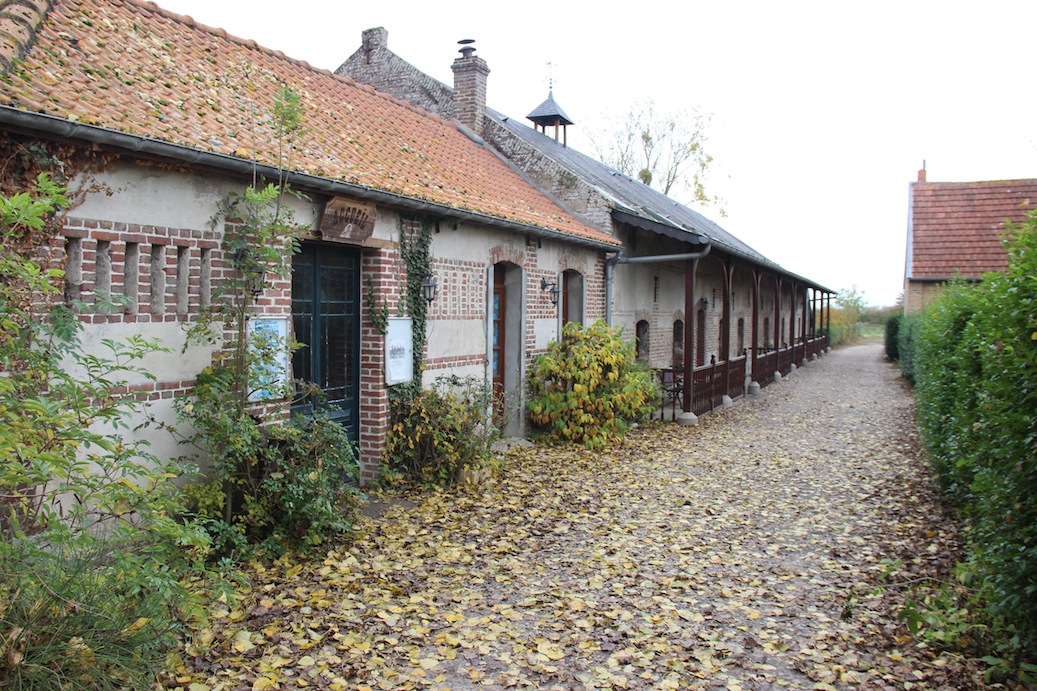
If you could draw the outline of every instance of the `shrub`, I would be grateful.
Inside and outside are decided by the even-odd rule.
[[[400,472],[426,485],[442,485],[460,482],[472,471],[493,466],[492,444],[501,435],[494,421],[494,397],[491,388],[477,379],[452,376],[438,379],[429,389],[417,390],[410,396],[394,400],[392,412],[392,426],[388,435],[384,456],[387,467],[391,472]]]
[[[915,379],[915,365],[916,337],[921,318],[917,315],[911,315],[904,318],[899,326],[897,344],[901,372],[906,380],[913,383]]]
[[[922,438],[943,486],[959,503],[966,502],[973,475],[973,462],[970,438],[974,433],[973,425],[976,408],[976,381],[980,374],[980,364],[967,333],[967,326],[975,311],[975,288],[965,284],[952,284],[931,304],[915,327],[914,337],[913,373],[917,387],[918,415]]]
[[[899,333],[901,324],[904,318],[902,314],[895,314],[890,316],[885,320],[884,329],[884,337],[885,351],[888,359],[893,362],[898,361],[900,357],[899,352]]]
[[[578,442],[590,448],[597,448],[623,436],[631,423],[644,419],[656,408],[661,398],[658,387],[650,370],[637,361],[633,343],[623,340],[620,332],[599,320],[586,328],[573,322],[565,324],[561,341],[551,342],[546,353],[537,358],[529,373],[527,410],[531,421],[542,429],[549,440]]]
[[[180,412],[197,430],[191,439],[207,451],[211,480],[185,488],[192,509],[203,522],[213,539],[212,557],[241,561],[258,552],[273,557],[291,549],[306,551],[350,530],[358,507],[358,470],[350,440],[344,428],[320,413],[312,417],[296,416],[289,425],[265,425],[248,411],[237,411],[226,403],[224,366],[212,366],[199,378],[190,396],[178,402]]]
[[[181,511],[169,482],[179,471],[150,454],[144,442],[124,438],[128,416],[140,407],[132,395],[123,394],[128,378],[152,378],[139,362],[158,345],[136,336],[124,342],[105,341],[108,355],[82,353],[78,343],[82,325],[71,308],[60,301],[62,272],[45,268],[35,259],[58,225],[54,212],[66,206],[63,191],[41,175],[32,192],[0,200],[0,270],[0,459],[0,679],[0,687],[18,689],[100,688],[145,688],[179,629],[179,610],[190,598],[178,580],[201,566],[197,560],[206,548],[205,534],[198,526],[173,520]]]
[[[951,286],[923,315],[916,336],[915,370],[919,419],[924,441],[940,477],[970,519],[969,563],[974,567],[975,588],[981,590],[995,615],[1004,618],[1016,651],[1037,650],[1037,406],[1037,212],[1023,226],[1012,228],[1015,238],[1009,245],[1009,265],[1006,273],[987,276],[981,284]]]

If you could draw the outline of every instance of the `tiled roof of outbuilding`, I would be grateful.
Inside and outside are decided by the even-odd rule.
[[[272,165],[278,161],[277,144],[269,117],[277,91],[287,85],[300,93],[308,132],[293,155],[291,166],[296,171],[609,244],[618,244],[613,238],[578,221],[529,184],[488,149],[474,142],[456,125],[362,85],[194,21],[136,0],[30,0],[0,8],[0,104],[211,152]]]
[[[1005,221],[1020,222],[1037,206],[1037,179],[970,182],[912,182],[912,198],[909,237],[908,278],[919,280],[942,280],[954,278],[978,278],[985,272],[1005,270],[1007,263],[1006,253],[1002,240],[1006,230]]]

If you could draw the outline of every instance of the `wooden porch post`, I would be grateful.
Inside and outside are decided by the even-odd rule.
[[[726,259],[723,264],[725,282],[724,286],[722,323],[724,328],[721,340],[722,356],[724,361],[722,390],[724,395],[732,395],[729,390],[730,382],[731,358],[730,346],[731,318],[731,300],[733,280],[734,262]]]
[[[806,361],[807,357],[807,319],[808,311],[806,286],[801,286],[800,291],[800,296],[803,297],[803,303],[801,313],[802,317],[801,322],[800,337],[802,349],[802,356],[801,361]]]
[[[685,260],[685,279],[684,360],[683,365],[684,375],[682,403],[683,412],[688,413],[692,412],[694,363],[696,340],[695,336],[696,308],[695,301],[697,269],[699,258]]]
[[[830,328],[831,306],[831,292],[826,294],[827,301],[827,305],[825,325],[825,330],[826,336],[829,340],[828,345],[830,345]]]
[[[750,357],[752,358],[751,367],[751,373],[752,381],[759,383],[757,367],[757,363],[759,343],[758,333],[759,325],[759,318],[760,282],[762,277],[760,271],[754,267],[752,281],[753,288],[752,299],[752,321],[751,340]]]
[[[722,307],[723,311],[722,316],[724,327],[724,331],[722,335],[721,344],[722,351],[721,354],[723,360],[727,361],[731,360],[730,345],[731,317],[731,299],[733,280],[734,265],[733,261],[725,260],[723,264],[725,282],[724,287],[723,303]]]

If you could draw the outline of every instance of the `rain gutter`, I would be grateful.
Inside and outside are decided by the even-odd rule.
[[[294,171],[283,171],[273,166],[223,154],[216,153],[98,126],[73,121],[45,114],[29,112],[8,106],[0,106],[0,124],[68,139],[76,139],[135,153],[176,161],[184,164],[214,168],[221,171],[250,177],[254,174],[275,179],[284,176],[287,182],[297,187],[324,194],[348,196],[428,214],[486,225],[537,237],[591,248],[601,251],[616,251],[616,245],[537,226],[531,225],[359,185]]]
[[[615,264],[628,264],[672,262],[697,259],[703,258],[711,252],[712,245],[707,242],[703,249],[695,252],[675,254],[629,257],[624,257],[621,249],[614,256],[607,258],[605,267],[606,271],[606,322],[610,327],[612,323],[612,303],[614,268]]]

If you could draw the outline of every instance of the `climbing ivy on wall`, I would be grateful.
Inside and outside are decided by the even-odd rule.
[[[427,332],[427,320],[430,304],[425,300],[422,289],[422,282],[432,273],[429,252],[435,221],[431,216],[401,214],[398,223],[400,234],[400,251],[406,267],[407,281],[405,300],[407,313],[411,316],[413,329],[412,346],[414,355],[413,364],[413,390],[420,389],[421,376],[424,364],[424,348]]]

